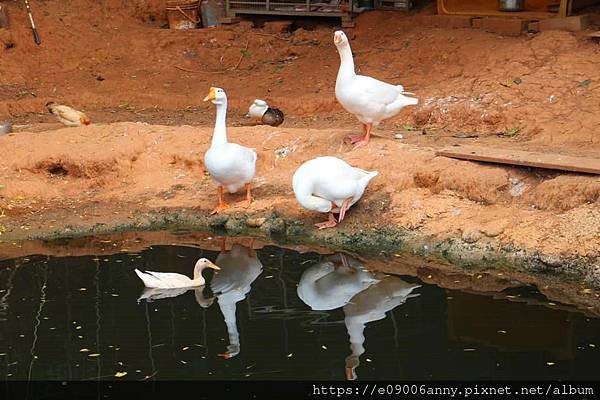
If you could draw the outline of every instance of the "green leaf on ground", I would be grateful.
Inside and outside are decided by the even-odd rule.
[[[250,56],[250,52],[249,51],[245,49],[242,49],[240,50],[243,56],[244,57],[248,57]]]
[[[580,87],[588,87],[591,83],[592,82],[591,79],[586,79],[586,80],[579,82],[578,85]]]
[[[512,137],[516,135],[520,132],[520,128],[516,127],[509,129],[501,133],[502,136],[511,137]]]

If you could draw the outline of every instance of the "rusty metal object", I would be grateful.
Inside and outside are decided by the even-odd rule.
[[[190,29],[196,29],[201,21],[200,14],[200,5],[198,0],[177,0],[175,1],[168,1],[166,6],[168,22],[171,29],[177,29],[181,30]]]

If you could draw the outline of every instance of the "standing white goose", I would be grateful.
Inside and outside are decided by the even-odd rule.
[[[418,98],[404,96],[412,93],[404,91],[403,85],[394,85],[366,76],[356,74],[352,53],[348,39],[343,31],[335,31],[334,36],[334,41],[341,59],[335,87],[336,98],[345,110],[355,115],[362,124],[363,130],[363,135],[355,135],[351,137],[355,148],[365,146],[369,141],[372,127],[377,125],[382,121],[398,114],[403,107],[418,104]]]
[[[397,277],[378,273],[375,277],[381,280],[377,283],[360,292],[350,299],[343,309],[345,316],[345,324],[348,332],[352,354],[345,359],[346,376],[348,380],[356,380],[356,369],[359,365],[359,358],[365,351],[364,344],[365,340],[364,331],[367,323],[385,318],[387,312],[404,303],[410,298],[419,296],[419,294],[411,294],[412,291],[420,287],[421,285],[408,283]]]
[[[294,193],[298,202],[306,209],[330,214],[328,221],[314,225],[320,229],[334,227],[344,219],[346,211],[361,198],[369,182],[378,175],[378,171],[367,171],[353,167],[344,161],[333,156],[324,156],[307,161],[300,166],[294,174],[292,182]],[[339,213],[339,221],[335,220],[333,213]]]
[[[214,264],[206,258],[200,258],[195,265],[192,279],[185,275],[177,273],[165,273],[149,271],[141,271],[135,268],[135,272],[143,282],[145,286],[149,288],[170,289],[196,287],[201,286],[205,284],[205,280],[202,275],[202,271],[206,268],[211,268],[217,270],[221,270],[218,266]]]
[[[224,198],[224,188],[230,193],[235,193],[245,186],[246,190],[246,200],[242,203],[244,207],[249,207],[252,201],[251,190],[251,180],[255,177],[257,155],[256,150],[233,143],[229,143],[227,139],[226,124],[227,98],[224,89],[211,87],[209,93],[203,101],[211,100],[216,106],[216,120],[211,145],[204,157],[204,163],[207,170],[218,187],[219,204],[210,214],[219,213],[229,207]]]
[[[220,273],[213,278],[210,285],[213,292],[217,298],[217,302],[224,317],[228,332],[229,342],[226,353],[219,355],[226,359],[234,357],[240,353],[240,340],[236,322],[236,303],[246,298],[251,289],[252,284],[262,272],[262,264],[252,248],[253,239],[248,248],[238,244],[234,244],[230,251],[225,251],[225,239],[223,239],[221,251],[216,260],[221,267]]]

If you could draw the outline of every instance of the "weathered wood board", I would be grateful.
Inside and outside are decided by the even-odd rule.
[[[437,155],[453,158],[485,162],[498,163],[532,167],[550,169],[589,173],[594,174],[600,174],[600,158],[579,157],[563,155],[555,153],[547,153],[523,151],[480,146],[461,145],[446,147],[436,152]]]

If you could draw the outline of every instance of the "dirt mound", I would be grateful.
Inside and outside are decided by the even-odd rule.
[[[589,211],[597,207],[600,186],[597,177],[500,166],[436,157],[434,151],[400,143],[396,140],[375,137],[366,149],[353,150],[343,141],[350,131],[257,126],[228,128],[229,140],[257,149],[258,156],[253,205],[250,211],[269,210],[312,223],[323,217],[301,209],[295,200],[290,181],[294,171],[307,159],[326,154],[338,156],[353,165],[381,173],[369,186],[368,193],[351,211],[353,224],[389,224],[429,235],[457,235],[465,243],[484,242],[492,238],[530,248],[542,248],[552,252],[573,251],[588,255],[597,252],[600,237],[594,233],[598,215]],[[212,129],[187,126],[176,127],[158,126],[139,123],[116,123],[34,133],[16,132],[0,138],[5,155],[0,166],[0,180],[5,187],[0,192],[0,208],[10,210],[8,220],[16,223],[30,212],[48,204],[58,209],[63,205],[83,207],[100,202],[131,204],[142,210],[176,207],[197,207],[201,210],[211,210],[216,202],[215,185],[203,169],[202,156],[210,144]],[[227,195],[229,202],[240,201],[243,195]]]
[[[332,39],[335,24],[324,22],[309,24],[287,33],[274,33],[261,30],[248,23],[189,31],[161,29],[165,22],[165,0],[105,0],[98,2],[72,0],[67,8],[62,2],[33,1],[32,5],[43,42],[39,47],[33,43],[25,11],[15,3],[9,3],[12,25],[9,33],[13,47],[4,50],[0,59],[0,86],[21,88],[1,92],[0,115],[16,117],[29,122],[48,122],[52,117],[42,113],[48,100],[58,100],[86,110],[94,121],[137,120],[166,122],[168,113],[159,111],[201,109],[208,87],[214,85],[225,88],[229,96],[231,117],[243,114],[253,98],[264,98],[283,110],[295,126],[326,127],[357,127],[356,120],[343,111],[335,99],[333,89],[339,61]],[[471,29],[442,29],[424,25],[422,16],[434,13],[433,7],[415,13],[369,12],[359,15],[355,29],[348,29],[357,69],[361,73],[402,85],[419,96],[420,104],[404,111],[384,126],[383,130],[392,131],[408,126],[437,129],[441,132],[473,132],[489,136],[488,143],[500,144],[496,134],[505,135],[535,148],[551,147],[572,154],[594,154],[598,146],[600,115],[595,111],[600,101],[597,84],[600,80],[600,48],[584,36],[576,33],[552,31],[518,37],[504,37]],[[201,125],[212,122],[201,113],[185,114],[186,121]],[[435,139],[438,144],[447,142],[442,134]]]

